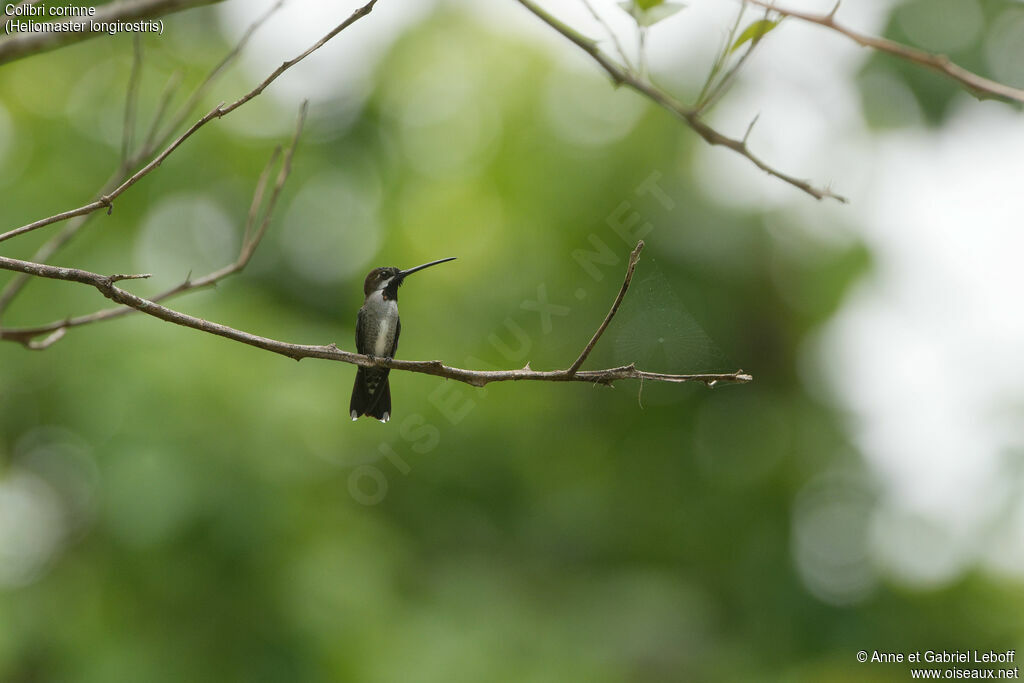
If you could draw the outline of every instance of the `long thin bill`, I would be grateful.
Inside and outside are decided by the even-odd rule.
[[[403,278],[408,275],[431,266],[450,261],[455,260],[456,256],[437,260],[406,270],[400,271],[399,276]]]

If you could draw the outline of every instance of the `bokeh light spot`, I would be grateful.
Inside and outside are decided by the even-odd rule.
[[[136,253],[141,269],[158,277],[181,280],[189,273],[199,276],[232,262],[237,257],[240,227],[236,233],[235,223],[218,203],[206,195],[196,194],[181,194],[164,199],[145,216],[136,247]]]
[[[15,587],[25,585],[36,579],[59,547],[64,536],[64,528],[59,498],[46,481],[30,472],[15,466],[0,481],[0,587]]]
[[[874,497],[866,482],[857,476],[840,473],[830,473],[810,482],[797,496],[792,519],[792,553],[798,572],[809,591],[821,600],[834,605],[847,605],[859,602],[869,596],[878,581],[868,551],[868,540],[871,514],[874,507]]]
[[[378,213],[379,189],[374,176],[361,173],[358,178],[339,172],[327,172],[313,178],[305,183],[291,203],[279,234],[279,242],[291,269],[301,278],[307,281],[322,284],[339,282],[364,273],[371,258],[377,251],[381,239]]]
[[[608,81],[589,68],[570,70],[562,68],[554,71],[549,77],[545,87],[544,110],[548,124],[559,137],[573,144],[581,146],[602,146],[620,140],[630,133],[638,122],[646,107],[644,100],[625,89],[613,89],[608,87]]]
[[[922,516],[893,505],[887,505],[875,513],[871,530],[872,544],[879,562],[889,575],[903,583],[922,589],[936,589],[956,579],[962,571],[966,558],[965,550],[948,529]]]

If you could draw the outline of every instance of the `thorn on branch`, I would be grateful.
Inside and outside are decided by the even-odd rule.
[[[759,112],[751,121],[748,126],[742,139],[742,143],[745,149],[748,141],[753,129],[759,118],[760,114]]]

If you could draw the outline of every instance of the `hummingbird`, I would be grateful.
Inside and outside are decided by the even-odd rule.
[[[356,329],[356,348],[359,353],[372,357],[393,358],[397,349],[401,326],[397,305],[398,289],[408,275],[429,267],[456,259],[449,257],[404,270],[393,267],[378,267],[370,271],[364,282],[365,301],[358,313]],[[353,422],[363,415],[374,417],[385,423],[389,421],[391,414],[391,401],[389,381],[389,367],[359,367],[357,371],[350,404],[350,414]]]

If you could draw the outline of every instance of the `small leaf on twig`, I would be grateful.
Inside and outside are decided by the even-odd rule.
[[[749,41],[753,41],[755,44],[765,35],[780,23],[777,21],[765,19],[761,19],[752,23],[746,27],[733,44],[729,50],[730,54],[734,52]]]
[[[621,8],[632,16],[639,26],[646,27],[651,26],[675,14],[687,6],[677,2],[667,2],[663,0],[624,0],[618,3]]]

